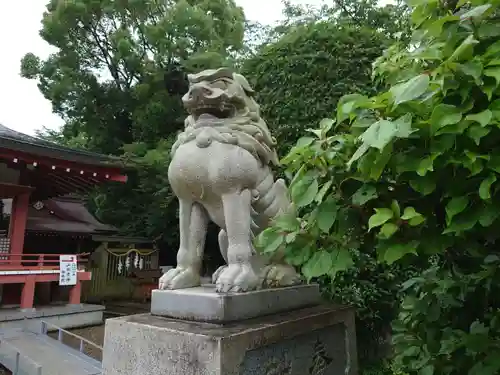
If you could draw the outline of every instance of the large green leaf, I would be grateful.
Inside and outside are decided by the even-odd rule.
[[[398,126],[394,122],[386,120],[379,120],[373,124],[360,136],[360,140],[369,147],[373,147],[381,150],[395,137],[398,132]]]
[[[490,188],[493,183],[496,182],[497,178],[494,174],[491,174],[481,182],[479,189],[479,196],[484,200],[491,198]]]
[[[396,106],[403,103],[413,100],[423,95],[427,90],[429,86],[430,80],[429,76],[426,74],[421,74],[421,75],[414,77],[406,82],[397,85],[392,87],[390,91],[394,99],[394,103]]]
[[[332,254],[325,250],[321,250],[314,253],[313,255],[308,261],[302,268],[302,271],[305,277],[309,280],[313,278],[318,277],[329,274],[333,266],[333,259]]]
[[[492,4],[485,4],[474,7],[461,15],[460,14],[460,19],[465,20],[467,20],[477,18],[482,16],[486,14],[492,8]]]
[[[464,60],[472,55],[472,52],[475,45],[479,43],[474,37],[474,35],[470,34],[455,50],[452,54],[449,59],[450,63],[452,61],[459,61]]]
[[[421,160],[416,171],[418,175],[424,177],[428,172],[432,172],[434,170],[433,163],[436,156],[437,155],[431,155]]]
[[[352,199],[353,204],[358,205],[363,205],[367,202],[373,199],[377,198],[378,195],[375,187],[371,185],[366,184],[362,186],[353,194]]]
[[[333,183],[333,181],[331,180],[329,180],[322,186],[315,198],[315,200],[317,203],[321,203],[326,195],[330,189]]]
[[[361,103],[367,103],[369,99],[365,96],[360,94],[348,94],[341,97],[337,105],[337,122],[340,123],[349,118],[352,111]]]
[[[274,226],[281,231],[291,232],[299,229],[300,223],[293,210],[291,210],[291,211],[280,214],[279,216],[275,218],[274,222]]]
[[[471,211],[473,212],[465,211],[453,217],[453,218],[443,232],[443,234],[454,233],[460,234],[460,233],[471,230],[477,224],[478,220],[478,216],[477,212]]]
[[[382,120],[377,121],[370,126],[359,138],[362,143],[347,163],[348,168],[368,151],[370,147],[376,148],[382,151],[394,138],[407,138],[417,130],[412,128],[412,116],[409,114],[405,114],[394,121]]]
[[[295,146],[293,146],[299,149],[310,145],[316,140],[312,137],[301,137],[297,142]]]
[[[491,155],[491,156],[487,164],[487,168],[488,168],[498,173],[500,173],[500,155]]]
[[[353,266],[354,262],[350,253],[347,249],[343,248],[335,249],[331,254],[333,264],[330,273],[331,278],[335,278],[336,274],[339,272],[347,270]]]
[[[494,78],[497,86],[500,84],[500,67],[491,67],[493,68],[488,68],[484,70],[484,75],[490,77]]]
[[[475,144],[479,146],[481,142],[482,137],[483,138],[491,132],[491,130],[492,129],[483,127],[480,125],[472,125],[474,126],[470,126],[467,130],[467,133],[470,138],[474,140]]]
[[[417,178],[410,180],[410,184],[411,188],[420,193],[423,195],[427,195],[432,193],[436,188],[436,184],[432,176],[429,176],[427,173],[424,177]]]
[[[469,199],[465,196],[460,196],[462,197],[454,197],[447,203],[446,208],[446,213],[448,224],[452,220],[454,216],[462,212],[467,207],[469,203]]]
[[[440,129],[446,126],[456,124],[462,119],[462,114],[459,108],[455,106],[446,104],[438,104],[434,109],[431,115],[430,121],[432,134],[434,134]]]
[[[369,231],[374,228],[382,225],[392,218],[394,216],[394,212],[390,209],[384,208],[375,208],[375,214],[372,215],[369,219],[368,225],[369,227]]]
[[[332,226],[336,220],[339,207],[337,203],[333,198],[330,198],[325,201],[319,205],[318,210],[317,216],[316,218],[318,226],[323,233],[329,233]]]
[[[360,159],[369,149],[369,147],[366,143],[362,143],[357,149],[348,162],[346,163],[347,169],[350,169],[353,163]]]
[[[284,235],[279,232],[274,228],[270,227],[263,231],[256,239],[256,247],[260,249],[264,253],[272,253],[278,249],[283,243],[284,239]]]
[[[399,228],[396,224],[392,223],[386,223],[381,227],[380,232],[380,237],[385,239],[389,239],[395,233],[396,233]]]
[[[493,224],[500,215],[500,212],[496,206],[497,205],[491,204],[487,204],[481,211],[480,213],[479,222],[483,227],[488,227]]]
[[[434,366],[433,364],[428,364],[426,365],[420,369],[418,375],[435,375]]]
[[[414,241],[409,243],[402,243],[390,244],[382,246],[377,250],[381,261],[382,261],[388,264],[392,264],[397,261],[404,257],[405,255],[410,254],[417,254],[416,250],[418,243]]]
[[[291,189],[292,200],[296,203],[297,207],[303,207],[311,204],[314,200],[318,192],[319,188],[318,179],[308,176],[300,178],[296,183],[294,183]]]
[[[489,124],[492,119],[493,115],[493,113],[488,109],[487,109],[483,111],[475,114],[470,114],[466,116],[466,120],[473,121],[477,122],[478,123],[483,127]]]
[[[396,219],[400,218],[401,214],[401,209],[398,201],[396,200],[392,200],[391,205],[391,210],[392,210],[394,214]]]
[[[442,32],[443,30],[443,26],[447,23],[456,21],[460,20],[460,17],[450,14],[451,15],[444,16],[439,18],[430,25],[427,28],[429,35],[435,36],[439,36]]]
[[[401,219],[406,220],[410,226],[416,226],[420,224],[425,221],[425,219],[423,215],[419,213],[412,207],[406,207],[404,211],[403,216],[401,216]]]
[[[472,60],[474,61],[469,61],[465,62],[462,64],[457,64],[457,69],[466,75],[471,76],[477,84],[481,84],[481,78],[483,71],[483,65],[481,61],[479,60]]]

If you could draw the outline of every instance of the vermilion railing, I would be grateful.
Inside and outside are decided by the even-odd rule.
[[[1,254],[0,259],[0,269],[41,269],[59,269],[60,255],[70,255],[68,254]],[[84,253],[82,254],[75,254],[73,255],[77,260],[78,265],[87,264],[90,253]]]

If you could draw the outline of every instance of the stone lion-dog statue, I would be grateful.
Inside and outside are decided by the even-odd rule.
[[[281,178],[275,181],[270,166],[279,164],[275,148],[276,143],[260,113],[259,106],[253,98],[254,91],[244,77],[227,68],[221,68],[188,75],[189,91],[181,98],[189,115],[185,121],[185,129],[178,137],[171,151],[172,159],[168,169],[168,176],[171,187],[179,201],[179,220],[180,244],[177,256],[177,267],[169,270],[160,278],[159,289],[178,289],[199,286],[201,282],[200,272],[208,223],[210,219],[221,228],[218,238],[221,253],[227,264],[219,268],[213,275],[212,279],[218,293],[251,291],[264,288],[290,286],[301,283],[301,279],[293,267],[286,264],[282,252],[270,257],[259,254],[254,247],[253,239],[270,225],[271,221],[279,215],[293,209],[285,183]]]

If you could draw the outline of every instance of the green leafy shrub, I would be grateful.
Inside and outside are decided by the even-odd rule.
[[[353,261],[353,266],[345,271],[338,272],[332,282],[332,277],[325,276],[318,278],[324,294],[327,299],[335,302],[355,306],[357,319],[356,325],[358,348],[358,355],[362,368],[368,366],[372,367],[378,365],[381,359],[390,355],[390,344],[391,322],[396,318],[399,305],[400,289],[401,283],[410,275],[415,273],[396,265],[388,266],[377,262],[375,254],[369,252],[365,253],[357,250],[351,250]]]
[[[409,375],[395,367],[395,365],[389,362],[385,361],[380,364],[366,368],[361,370],[361,375]]]
[[[387,353],[386,342],[389,335],[391,321],[396,318],[399,301],[398,291],[402,283],[418,269],[415,265],[404,269],[399,265],[386,265],[377,261],[374,236],[367,236],[364,226],[370,214],[363,211],[361,205],[374,198],[371,189],[364,189],[360,181],[349,181],[350,172],[345,168],[349,155],[355,151],[354,137],[348,134],[330,135],[334,120],[323,120],[319,130],[310,130],[312,137],[303,137],[282,161],[286,168],[285,172],[291,180],[290,187],[292,198],[300,213],[298,217],[292,216],[282,217],[257,239],[257,245],[262,251],[272,253],[286,243],[287,262],[300,268],[306,278],[320,283],[324,295],[335,302],[356,306],[358,350],[361,363],[366,366]]]
[[[265,119],[273,129],[273,134],[278,140],[280,154],[287,151],[303,134],[306,128],[315,126],[318,118],[330,116],[332,110],[341,96],[353,91],[357,91],[367,94],[374,94],[370,76],[372,63],[382,52],[389,42],[388,38],[373,29],[347,26],[342,26],[332,21],[310,22],[292,27],[275,42],[264,46],[256,55],[244,62],[242,72],[249,80],[257,94],[257,100],[261,106]]]
[[[374,249],[379,262],[391,265],[398,264],[406,270],[427,269],[403,284],[405,296],[399,317],[394,326],[394,349],[396,363],[410,374],[491,375],[500,373],[498,242],[499,238],[500,170],[500,41],[499,2],[414,0],[412,14],[414,32],[411,48],[392,47],[375,63],[374,78],[390,89],[372,98],[357,94],[347,95],[339,101],[335,120],[322,120],[319,129],[311,131],[311,137],[302,138],[284,160],[291,178],[291,195],[299,210],[299,217],[282,217],[258,239],[263,252],[273,252],[284,244],[289,261],[299,267],[308,279],[327,276],[333,279],[356,264],[355,250],[370,254]]]

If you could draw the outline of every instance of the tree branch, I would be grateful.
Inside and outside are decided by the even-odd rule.
[[[343,0],[334,0],[334,1],[341,10],[349,16],[356,25],[357,23],[357,26],[363,26],[363,22],[352,12],[351,12],[345,4]]]

